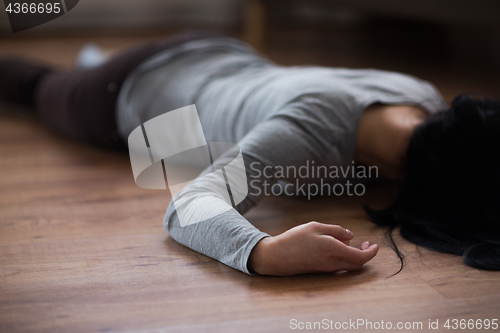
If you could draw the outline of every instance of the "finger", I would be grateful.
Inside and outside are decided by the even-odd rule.
[[[354,234],[348,229],[346,229],[338,225],[333,225],[321,223],[317,223],[316,222],[315,227],[318,233],[331,236],[341,241],[351,240],[354,236]]]
[[[370,245],[371,244],[367,241],[363,243],[362,243],[360,247],[361,250],[366,250]]]
[[[378,244],[374,244],[369,246],[365,249],[358,249],[353,247],[347,246],[341,246],[337,249],[339,257],[343,260],[356,264],[364,264],[373,258],[377,254],[378,250]]]
[[[335,239],[338,241],[339,241],[344,244],[348,246],[350,245],[350,240],[341,240]],[[331,236],[327,235],[320,235],[326,237],[330,237],[331,239]]]

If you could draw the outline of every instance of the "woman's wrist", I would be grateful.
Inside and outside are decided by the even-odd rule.
[[[248,268],[249,270],[261,275],[269,275],[269,267],[270,259],[269,252],[270,254],[269,248],[273,238],[268,236],[261,239],[253,248],[249,257],[248,264]]]

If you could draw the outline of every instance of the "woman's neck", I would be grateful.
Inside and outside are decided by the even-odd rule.
[[[357,164],[366,165],[373,165],[378,167],[380,176],[384,178],[395,180],[400,180],[404,178],[403,170],[403,166],[406,153],[411,136],[417,126],[426,118],[427,114],[421,109],[415,106],[403,105],[396,105],[374,104],[366,108],[360,120],[357,137],[356,154],[355,159]]]

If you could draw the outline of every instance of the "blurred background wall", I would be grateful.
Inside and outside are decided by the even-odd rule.
[[[356,56],[356,52],[375,51],[373,57],[385,57],[384,49],[390,48],[392,53],[401,51],[401,56],[421,55],[417,61],[430,61],[435,57],[440,65],[454,64],[470,69],[482,68],[485,73],[500,73],[500,0],[287,0],[85,0],[81,0],[75,8],[61,17],[37,27],[14,34],[10,30],[7,17],[3,7],[0,16],[0,39],[16,39],[63,35],[71,36],[84,35],[129,36],[136,35],[164,35],[187,28],[216,28],[228,31],[244,38],[259,49],[263,49],[272,44],[288,41],[292,43],[304,43],[304,47],[322,47],[328,44],[350,43],[353,53],[345,56]]]
[[[328,22],[342,20],[358,15],[394,17],[405,19],[415,19],[449,25],[494,28],[500,28],[500,0],[421,0],[417,1],[405,0],[211,0],[80,0],[76,8],[65,16],[36,28],[39,31],[49,32],[65,30],[79,31],[104,29],[108,30],[177,27],[204,27],[237,28],[243,26],[248,10],[252,4],[258,4],[265,9],[267,18],[293,19],[297,22],[306,21],[310,24],[324,24]],[[5,11],[0,17],[0,32],[4,33],[10,31]]]

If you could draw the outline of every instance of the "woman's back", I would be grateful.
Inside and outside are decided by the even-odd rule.
[[[322,119],[321,125],[332,127],[340,122],[354,130],[362,112],[368,105],[375,102],[418,105],[430,113],[445,109],[445,104],[439,92],[429,83],[409,75],[372,69],[354,69],[307,66],[284,67],[276,65],[258,54],[243,42],[230,38],[213,38],[189,42],[155,56],[141,66],[131,75],[120,95],[118,119],[122,136],[127,137],[128,133],[145,121],[164,113],[191,104],[196,104],[207,141],[222,141],[237,142],[259,123],[279,114],[298,119],[311,117],[312,105],[314,105],[314,117]]]

